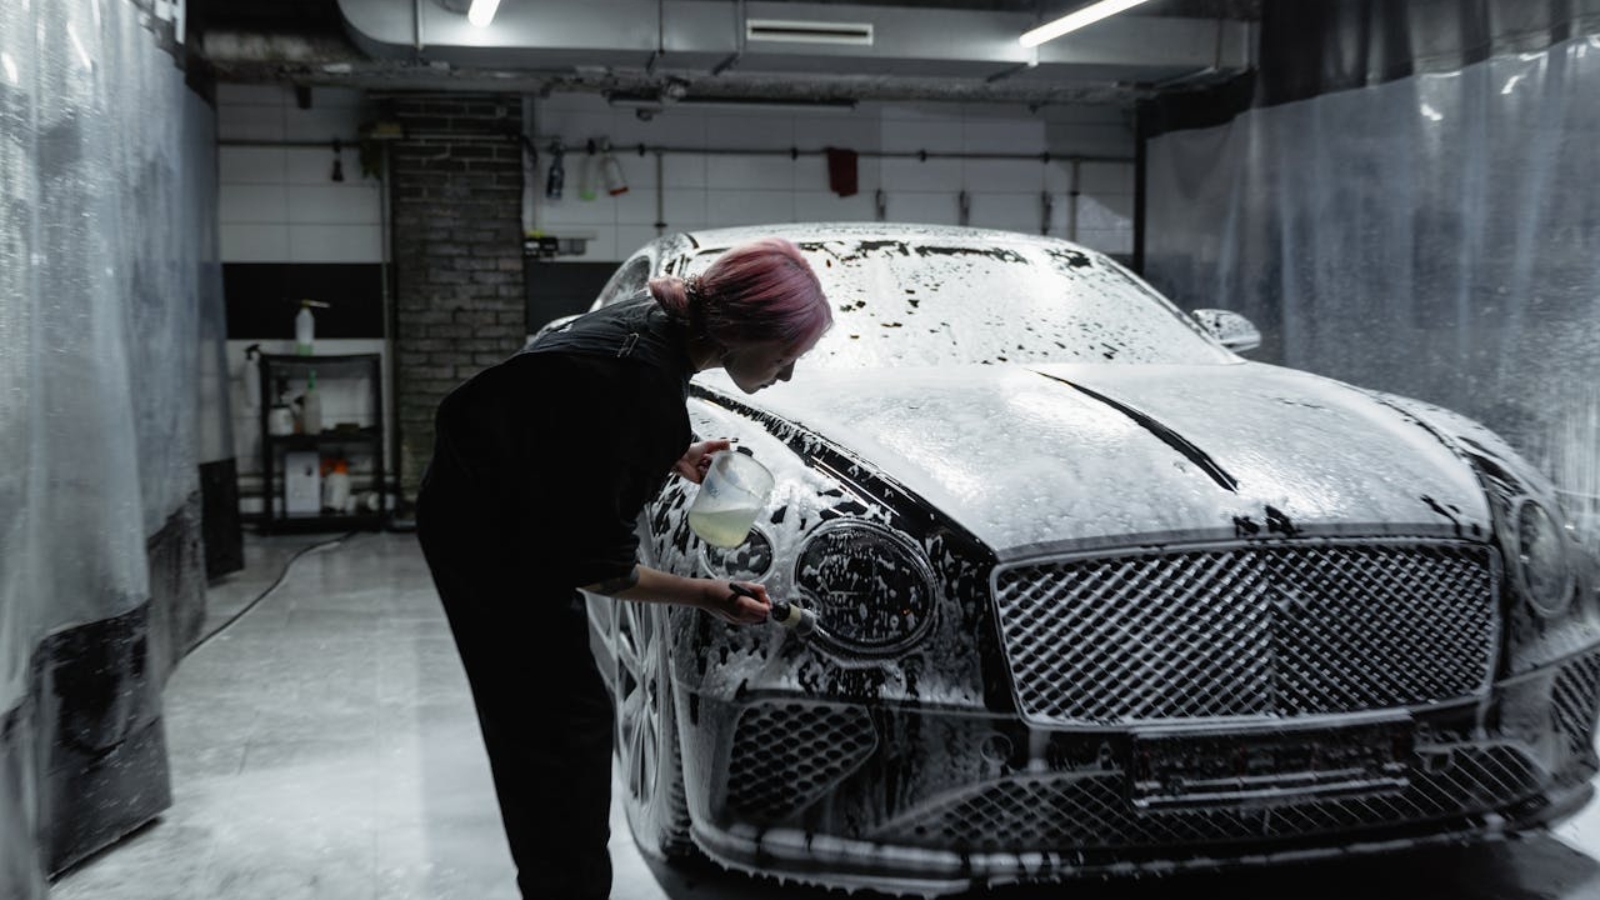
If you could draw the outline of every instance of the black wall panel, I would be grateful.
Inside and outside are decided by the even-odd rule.
[[[552,319],[586,311],[599,295],[601,289],[621,264],[616,262],[581,263],[577,262],[551,262],[525,258],[527,301],[528,333],[532,334]]]
[[[227,338],[232,339],[293,340],[295,320],[302,298],[329,303],[330,307],[314,309],[317,338],[383,338],[383,264],[374,263],[223,263],[223,277],[227,311]]]

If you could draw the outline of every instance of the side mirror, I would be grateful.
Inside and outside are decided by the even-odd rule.
[[[548,322],[535,333],[528,336],[525,346],[531,344],[540,337],[547,333],[559,330],[582,314],[580,313],[559,317]]]
[[[1197,309],[1192,314],[1204,330],[1216,339],[1226,348],[1236,353],[1258,348],[1261,342],[1261,334],[1254,324],[1244,316],[1232,311],[1216,309]]]

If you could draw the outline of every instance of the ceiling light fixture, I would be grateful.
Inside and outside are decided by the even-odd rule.
[[[468,21],[473,25],[481,28],[486,27],[491,23],[497,10],[500,0],[473,0],[467,14]]]
[[[1022,34],[1018,40],[1023,47],[1034,47],[1143,3],[1147,0],[1101,0],[1097,2]]]

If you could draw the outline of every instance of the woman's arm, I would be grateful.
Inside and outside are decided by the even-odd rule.
[[[728,581],[680,576],[641,565],[635,566],[630,576],[585,586],[582,590],[634,601],[670,603],[702,609],[732,624],[757,624],[767,620],[770,605],[764,586],[751,582],[741,582],[742,586],[755,594],[754,598],[734,593]]]

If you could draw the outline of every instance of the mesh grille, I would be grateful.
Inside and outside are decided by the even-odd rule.
[[[736,727],[729,773],[728,802],[733,809],[755,821],[780,821],[814,802],[860,765],[876,749],[877,734],[867,713],[858,707],[793,702],[751,705],[742,712]]]
[[[1491,664],[1495,630],[1494,557],[1483,545],[1408,542],[1391,544],[1327,544],[1252,546],[1017,565],[997,573],[995,595],[1007,653],[1024,713],[1036,721],[1116,724],[1223,716],[1289,716],[1390,708],[1457,698],[1481,690]]]
[[[1551,713],[1554,726],[1562,738],[1568,760],[1580,760],[1588,758],[1592,753],[1597,703],[1600,699],[1600,656],[1590,655],[1565,664],[1562,668],[1553,688]]]
[[[878,830],[872,837],[889,842],[991,852],[1058,851],[1184,845],[1336,834],[1457,816],[1502,807],[1537,791],[1539,773],[1523,755],[1507,747],[1459,748],[1451,755],[1451,764],[1436,772],[1412,771],[1409,788],[1392,793],[1354,798],[1329,798],[1267,807],[1195,809],[1141,813],[1130,810],[1123,796],[1123,777],[1117,774],[1084,776],[1060,774],[1024,775],[980,785],[910,812]]]

